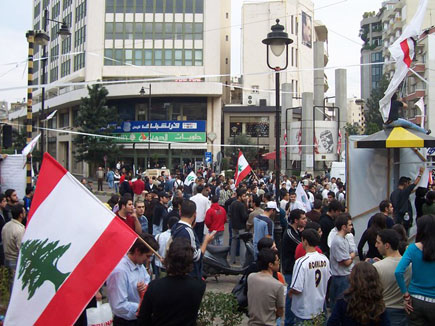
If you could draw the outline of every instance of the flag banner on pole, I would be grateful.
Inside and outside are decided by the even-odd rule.
[[[137,238],[137,234],[112,212],[54,159],[49,154],[45,153],[34,196],[28,216],[27,228],[23,237],[15,275],[13,289],[4,325],[13,326],[49,325],[64,326],[73,325],[88,303]]]
[[[311,211],[311,204],[305,191],[304,190],[301,182],[299,182],[297,187],[296,190],[296,197],[298,201],[302,202],[302,203],[305,207],[305,212],[307,213]]]
[[[235,186],[237,187],[238,185],[252,170],[249,164],[241,151],[239,151],[239,154],[236,169],[234,178]]]
[[[420,126],[424,128],[425,118],[425,112],[424,99],[422,96],[415,104],[415,106],[419,108],[421,112],[420,118],[421,116],[421,122]]]
[[[196,174],[195,174],[192,170],[186,178],[184,182],[185,187],[186,186],[190,186],[190,184],[192,184],[197,178]]]
[[[55,110],[48,116],[47,117],[45,120],[47,121],[53,118],[54,116],[57,112],[57,110]]]
[[[314,152],[315,154],[319,154],[319,147],[318,142],[316,136],[314,136]]]
[[[297,135],[298,152],[299,155],[303,154],[302,153],[302,129],[300,128]]]
[[[392,58],[396,63],[396,69],[388,87],[384,94],[384,96],[379,102],[379,109],[384,122],[388,121],[391,105],[391,98],[407,74],[410,66],[414,57],[414,44],[420,34],[422,23],[426,12],[427,0],[420,0],[416,13],[408,25],[404,29],[400,37],[388,48]]]
[[[287,146],[288,142],[287,141],[287,130],[285,130],[283,138],[284,142],[284,146]],[[284,154],[287,155],[287,147],[285,147],[284,150]]]
[[[22,153],[25,157],[26,156],[32,152],[36,146],[39,139],[41,135],[42,134],[38,134],[35,138],[30,141],[29,144],[26,145],[22,151]]]
[[[342,143],[342,135],[340,130],[339,129],[338,136],[337,150],[337,154],[340,155],[341,151]]]

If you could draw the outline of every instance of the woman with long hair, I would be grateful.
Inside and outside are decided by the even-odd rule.
[[[327,323],[327,326],[385,326],[390,325],[383,299],[383,288],[378,274],[375,268],[370,264],[366,262],[360,262],[354,266],[349,278],[350,287],[344,293],[342,298],[337,300],[335,307]]]
[[[403,256],[403,255],[405,251],[408,246],[408,238],[405,227],[401,224],[396,224],[394,225],[393,225],[392,229],[398,233],[399,237],[399,245],[398,249],[401,256]]]
[[[397,267],[395,273],[396,279],[400,289],[403,294],[405,309],[409,315],[409,326],[430,325],[435,325],[435,235],[435,215],[425,215],[417,220],[417,231],[415,243],[409,245]],[[404,278],[404,274],[409,264],[412,264],[412,273],[411,282],[407,288]]]
[[[382,256],[377,249],[375,245],[376,241],[377,234],[381,231],[386,228],[386,216],[382,213],[376,213],[372,218],[372,223],[370,227],[364,231],[361,237],[360,241],[358,245],[358,253],[360,261],[364,261],[366,259],[373,259],[375,258],[382,259]],[[363,253],[363,248],[366,242],[368,243],[368,250],[365,257]]]
[[[426,200],[424,204],[422,206],[422,215],[435,215],[435,191],[429,191],[426,195]]]

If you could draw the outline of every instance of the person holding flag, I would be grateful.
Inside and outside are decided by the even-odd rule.
[[[235,187],[238,187],[239,183],[245,178],[249,175],[248,174],[252,171],[252,169],[241,151],[239,151],[238,159],[236,167],[235,175],[234,177]]]

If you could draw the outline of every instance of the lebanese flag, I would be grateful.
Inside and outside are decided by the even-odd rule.
[[[420,126],[424,128],[425,118],[425,110],[424,99],[422,96],[415,104],[415,106],[419,108],[421,112],[421,115],[417,115],[417,117],[421,117],[421,121]]]
[[[316,136],[314,136],[314,152],[315,154],[319,154],[319,147],[318,142]]]
[[[285,130],[283,138],[284,142],[284,147],[285,145],[284,149],[284,153],[286,156],[287,152],[287,147],[286,147],[288,143],[287,140],[287,130]]]
[[[235,186],[237,187],[238,185],[252,170],[249,164],[244,156],[240,150],[237,163],[237,166],[234,178],[235,182]]]
[[[22,240],[10,303],[6,314],[5,325],[9,326],[18,325],[22,326],[33,325],[73,325],[88,303],[135,241],[137,237],[133,230],[108,209],[74,177],[46,152],[44,158],[28,217],[28,224]]]
[[[299,129],[297,136],[298,150],[298,154],[301,155],[302,153],[302,129]]]
[[[427,4],[428,0],[420,0],[416,13],[410,22],[405,28],[402,34],[389,48],[391,56],[396,63],[396,69],[388,87],[384,94],[384,96],[379,102],[379,109],[384,122],[387,122],[389,116],[391,104],[391,98],[407,74],[414,57],[414,44],[419,35],[420,35],[421,27],[426,11]]]

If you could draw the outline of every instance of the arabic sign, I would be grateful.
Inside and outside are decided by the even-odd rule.
[[[201,120],[193,121],[151,121],[150,126],[148,121],[125,121],[113,131],[116,133],[127,133],[144,132],[148,132],[150,127],[150,132],[206,132],[206,121]]]
[[[189,142],[202,143],[206,142],[206,132],[151,132],[151,141],[174,142]],[[126,142],[139,143],[148,141],[148,132],[139,132],[137,133],[130,133],[114,134],[114,136],[122,138],[114,141],[121,143]]]

